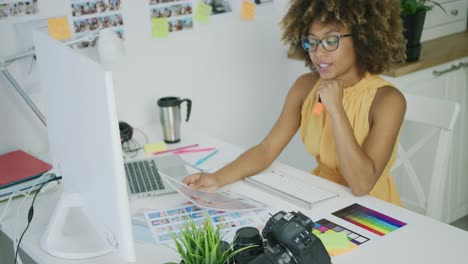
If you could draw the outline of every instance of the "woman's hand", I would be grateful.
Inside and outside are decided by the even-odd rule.
[[[320,97],[321,101],[329,114],[332,115],[335,113],[339,112],[342,108],[343,92],[342,81],[334,79],[335,80],[324,80],[318,85],[317,90],[317,98]]]
[[[191,174],[183,179],[182,182],[187,185],[191,188],[195,189],[199,189],[209,191],[214,191],[221,187],[221,185],[218,179],[214,173],[207,173],[201,172],[199,173]]]

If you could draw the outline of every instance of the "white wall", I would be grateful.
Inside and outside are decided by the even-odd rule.
[[[257,8],[256,19],[252,22],[240,21],[238,9],[234,6],[233,14],[211,17],[209,25],[199,25],[195,29],[171,34],[168,39],[152,39],[150,31],[148,1],[136,1],[122,0],[122,11],[124,18],[127,56],[114,67],[116,97],[119,119],[126,121],[136,127],[158,119],[156,105],[158,97],[173,95],[189,98],[193,101],[192,115],[190,121],[196,128],[205,130],[209,134],[243,147],[249,147],[259,142],[269,131],[281,111],[285,97],[295,77],[306,70],[302,65],[294,65],[292,72],[287,57],[287,53],[280,40],[281,32],[278,23],[283,12],[286,1],[276,1],[274,5],[264,5]],[[36,153],[47,151],[46,131],[32,113],[27,109],[2,76],[0,80],[0,119],[4,128],[0,133],[0,153],[19,148],[25,149]],[[305,170],[311,170],[315,163],[312,157],[307,155],[300,140],[296,137],[281,156],[282,161]],[[6,44],[2,42],[0,57],[19,52],[19,42],[15,40],[18,34],[14,21],[0,20],[0,34],[7,37]],[[35,78],[24,73],[25,61],[9,67],[24,84],[40,106],[40,95]],[[68,13],[67,1],[40,1],[40,16],[64,15]]]
[[[34,153],[43,152],[47,149],[47,133],[45,128],[19,96],[14,91],[14,89],[6,79],[4,75],[0,73],[0,153],[4,153],[10,151],[20,148]],[[56,16],[62,16],[67,14],[66,6],[66,2],[61,0],[39,1],[40,13],[36,15],[4,19],[0,19],[0,59],[25,52],[32,44],[31,26],[45,23],[44,18]],[[30,57],[8,66],[7,69],[25,89],[38,106],[41,107],[37,82],[37,73]],[[31,20],[38,21],[37,23],[30,23]]]

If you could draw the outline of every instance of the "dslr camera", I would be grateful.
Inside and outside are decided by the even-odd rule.
[[[235,250],[241,248],[251,246],[237,254],[234,258],[235,263],[240,264],[300,264],[304,263],[309,264],[331,264],[331,259],[320,239],[311,232],[315,225],[312,220],[300,212],[288,212],[280,211],[271,217],[267,222],[262,232],[263,238],[260,235],[258,229],[251,227],[244,227],[237,230],[234,245]]]

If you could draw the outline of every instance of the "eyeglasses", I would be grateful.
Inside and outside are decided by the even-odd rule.
[[[352,34],[347,34],[345,35],[338,35],[328,36],[323,38],[319,40],[315,39],[310,39],[309,36],[303,36],[302,39],[302,45],[304,49],[308,52],[317,50],[319,44],[321,44],[324,49],[328,51],[333,51],[337,49],[339,45],[339,40],[342,38],[352,36]]]

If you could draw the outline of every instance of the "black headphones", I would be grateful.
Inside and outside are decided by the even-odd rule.
[[[120,136],[122,144],[127,141],[131,140],[133,133],[133,129],[128,123],[121,121],[119,123]]]

